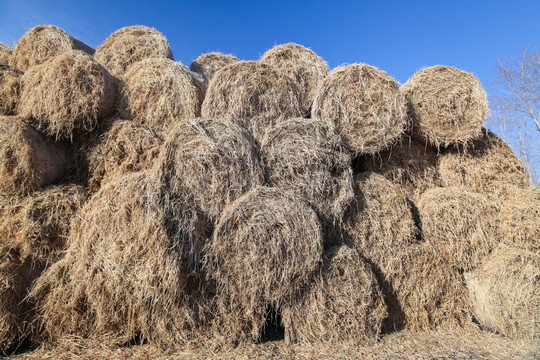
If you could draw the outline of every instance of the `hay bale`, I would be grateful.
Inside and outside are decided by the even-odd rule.
[[[91,55],[96,51],[79,40],[74,38],[68,34],[62,29],[53,25],[39,25],[30,29],[19,40],[9,59],[9,65],[23,71],[25,71],[34,66],[39,65],[54,57],[71,50],[79,50]]]
[[[20,82],[23,72],[9,66],[0,64],[0,115],[11,115],[15,113],[20,95]]]
[[[266,132],[261,144],[261,152],[266,171],[266,179],[268,184],[288,191],[294,191],[312,205],[322,220],[331,224],[340,222],[344,212],[354,197],[352,186],[353,184],[350,154],[344,147],[340,137],[334,132],[323,127],[321,123],[312,119],[294,118],[277,124]]]
[[[9,65],[9,59],[13,51],[12,47],[11,47],[4,43],[0,42],[0,65]]]
[[[204,83],[207,88],[215,74],[222,68],[225,66],[239,61],[235,56],[231,55],[223,54],[219,52],[210,52],[212,53],[203,54],[193,61],[190,66],[190,70],[201,75],[204,79]]]
[[[16,117],[8,117],[0,116],[0,193],[20,196],[28,194],[46,185],[54,183],[60,180],[64,174],[66,167],[67,155],[62,147],[44,138],[33,128]]]
[[[16,256],[11,253],[7,253],[0,256],[0,353],[3,353],[10,348],[14,347],[22,337],[22,329],[23,325],[21,317],[21,313],[19,305],[22,299],[21,297],[23,284],[21,280],[20,265]]]
[[[483,258],[491,252],[501,240],[498,231],[497,217],[500,209],[483,195],[470,192],[464,188],[456,187],[448,188],[436,188],[426,191],[421,197],[417,203],[421,221],[423,235],[425,239],[457,268],[466,271],[472,270],[479,265]]]
[[[277,45],[262,55],[260,61],[275,66],[295,81],[300,90],[301,106],[304,113],[308,114],[315,96],[317,88],[321,85],[324,79],[328,75],[329,69],[327,63],[313,51],[303,46],[293,43]]]
[[[142,60],[150,58],[164,58],[174,60],[173,55],[166,38],[159,32],[156,29],[144,26],[129,26],[120,29],[111,34],[96,50],[94,58],[115,76],[122,78],[131,65]]]
[[[295,195],[276,188],[257,187],[238,199],[225,209],[215,229],[212,240],[206,245],[204,253],[204,263],[208,279],[216,284],[216,292],[217,326],[215,327],[216,337],[221,334],[227,342],[257,341],[264,325],[267,305],[277,310],[291,297],[298,293],[303,286],[307,284],[322,260],[323,239],[319,222],[315,213],[303,200]]]
[[[540,335],[540,254],[510,247],[500,247],[491,254],[476,271],[466,274],[467,284],[470,290],[475,316],[482,326],[492,331],[497,331],[505,336],[538,342]]]
[[[246,128],[259,141],[263,138],[265,130],[275,124],[290,118],[302,116],[299,100],[299,90],[292,79],[272,66],[253,61],[240,61],[226,66],[216,73],[208,88],[202,108],[202,117],[222,119],[234,122]]]
[[[366,64],[353,64],[339,67],[331,71],[318,89],[312,108],[312,117],[335,129],[341,135],[346,146],[356,155],[376,153],[389,147],[396,142],[407,127],[405,100],[395,80],[381,70]]]
[[[283,306],[282,314],[288,342],[356,344],[375,343],[380,333],[383,321],[387,315],[387,311],[380,288],[374,275],[369,266],[357,251],[346,246],[333,247],[324,255],[324,266],[307,292],[294,301]]]
[[[263,170],[256,144],[244,129],[229,121],[197,118],[175,127],[168,136],[159,160],[163,185],[174,195],[191,198],[198,208],[213,222],[217,222],[223,211],[229,204],[253,188],[263,183]]]
[[[143,60],[131,66],[124,76],[124,82],[119,101],[119,111],[123,117],[133,119],[134,123],[146,126],[159,133],[168,134],[176,124],[180,124],[189,119],[196,117],[200,114],[199,99],[197,91],[190,78],[177,63],[171,60],[160,58],[152,58]]]
[[[21,95],[18,110],[21,116],[33,120],[42,129],[52,136],[64,139],[72,139],[75,134],[91,132],[98,125],[98,120],[111,114],[114,110],[116,91],[116,83],[109,73],[90,56],[80,51],[72,50],[63,53],[43,63],[28,70],[24,75],[21,82]]]
[[[437,65],[420,70],[401,87],[401,91],[405,95],[416,132],[423,136],[428,142],[437,147],[455,144],[465,144],[481,135],[481,126],[489,111],[486,94],[481,84],[473,74],[448,66]]]
[[[508,189],[515,187],[525,188],[531,185],[526,167],[516,156],[507,144],[496,135],[483,127],[481,137],[462,147],[451,147],[442,152],[440,156],[439,171],[445,186],[464,186],[473,192],[484,194],[494,200],[509,197]]]

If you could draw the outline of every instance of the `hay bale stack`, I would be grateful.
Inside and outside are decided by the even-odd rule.
[[[401,91],[405,95],[416,132],[423,136],[431,145],[438,147],[455,144],[465,144],[481,135],[481,126],[487,116],[489,109],[486,94],[481,84],[473,74],[448,66],[437,65],[420,70],[401,87]]]
[[[34,66],[42,64],[48,60],[65,52],[72,50],[79,50],[91,55],[96,51],[79,40],[74,38],[68,34],[62,29],[53,25],[39,25],[28,30],[26,34],[21,37],[17,43],[15,48],[10,56],[9,65],[23,71],[27,70]]]
[[[435,188],[424,193],[417,203],[421,221],[423,235],[425,239],[457,268],[466,271],[476,268],[485,256],[489,254],[500,242],[499,230],[497,220],[499,209],[495,204],[482,195],[470,192],[464,188],[455,187]]]
[[[283,307],[283,320],[286,331],[286,340],[290,342],[357,344],[374,343],[379,336],[383,321],[387,315],[387,311],[380,288],[371,269],[357,251],[346,246],[333,247],[324,255],[324,265],[314,282],[303,295]]]
[[[0,42],[0,65],[9,65],[9,59],[13,51],[13,49],[11,47],[4,43]]]
[[[381,70],[366,64],[353,64],[339,67],[330,72],[317,91],[312,110],[312,117],[335,129],[341,135],[346,146],[356,155],[376,153],[389,147],[396,142],[407,127],[405,100],[395,80]]]
[[[240,61],[235,56],[231,55],[223,54],[219,52],[210,52],[212,53],[203,54],[193,61],[190,66],[190,70],[201,75],[204,80],[204,84],[208,87],[215,74],[221,69],[225,66]]]
[[[292,79],[272,66],[253,61],[240,61],[226,66],[216,73],[208,88],[202,108],[202,117],[222,119],[234,122],[246,128],[257,140],[261,141],[265,131],[275,124],[290,118],[302,116],[299,100],[299,90]]]
[[[321,85],[324,79],[328,75],[329,69],[327,63],[313,51],[303,46],[293,43],[289,43],[276,46],[263,54],[260,60],[262,63],[266,63],[275,66],[295,81],[300,91],[300,100],[302,111],[306,114],[308,114],[315,96],[317,88]]]
[[[166,38],[159,32],[156,29],[144,26],[128,26],[120,29],[111,34],[96,50],[95,55],[96,60],[106,68],[112,74],[117,77],[122,78],[131,65],[142,60],[152,58],[174,59],[173,55]]]
[[[33,128],[16,117],[8,117],[0,116],[0,193],[21,196],[26,195],[46,185],[54,183],[60,180],[64,174],[66,168],[67,156],[65,149],[44,138]]]
[[[258,341],[265,322],[265,315],[268,305],[277,310],[291,297],[299,292],[303,286],[307,284],[322,260],[323,241],[320,225],[315,212],[296,195],[274,188],[258,187],[238,199],[225,209],[216,227],[212,240],[205,248],[204,262],[209,280],[216,284],[217,325],[214,330],[223,337],[226,342]]]
[[[354,197],[351,163],[351,155],[345,148],[340,137],[334,132],[323,127],[321,123],[313,119],[293,118],[277,124],[266,132],[261,144],[261,152],[266,171],[266,178],[268,185],[295,192],[306,199],[314,208],[322,220],[331,224],[341,222],[342,215]]]
[[[529,252],[525,250],[509,247],[500,247],[484,260],[483,264],[474,272],[466,274],[467,284],[470,290],[475,316],[482,326],[492,331],[497,331],[505,336],[538,342],[540,338],[540,254]]]
[[[464,186],[471,191],[483,194],[496,201],[509,196],[508,189],[516,187],[524,188],[530,186],[529,176],[525,165],[519,160],[506,143],[490,131],[483,128],[481,137],[472,141],[469,145],[462,147],[452,147],[442,152],[440,156],[439,171],[445,186]]]
[[[169,59],[157,58],[143,60],[131,66],[124,76],[124,85],[121,92],[119,104],[119,109],[122,116],[133,119],[134,123],[146,126],[159,133],[168,134],[176,124],[180,124],[191,118],[197,117],[200,113],[200,107],[198,93],[190,78],[177,63]]]
[[[18,110],[21,116],[34,121],[42,129],[58,139],[71,139],[76,135],[90,132],[98,125],[98,120],[111,114],[114,110],[116,91],[116,83],[109,73],[90,56],[80,51],[72,50],[63,53],[43,63],[28,70],[24,75],[21,82],[21,95]]]
[[[0,115],[10,115],[15,114],[20,94],[20,82],[23,72],[7,65],[0,64]]]
[[[248,133],[238,125],[224,120],[204,119],[198,118],[187,122],[174,128],[167,137],[162,154],[159,160],[162,178],[162,182],[171,194],[192,199],[200,210],[213,222],[217,222],[223,211],[229,204],[256,186],[263,184],[263,170],[256,144]]]

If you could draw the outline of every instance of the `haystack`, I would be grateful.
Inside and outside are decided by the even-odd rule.
[[[9,59],[13,51],[13,49],[11,47],[4,43],[0,42],[0,65],[9,65]]]
[[[74,38],[68,34],[62,29],[53,25],[39,25],[32,28],[24,35],[18,41],[9,61],[9,65],[23,71],[25,71],[34,66],[39,65],[54,57],[71,50],[80,50],[92,56],[95,51],[90,47],[79,40]]]
[[[442,152],[440,158],[439,171],[445,186],[464,186],[471,191],[483,194],[496,201],[508,197],[508,188],[519,187],[525,188],[531,186],[525,165],[519,160],[506,143],[490,131],[483,128],[481,137],[471,142],[468,146],[452,147]]]
[[[455,144],[465,144],[481,135],[481,126],[487,116],[489,109],[486,94],[481,84],[473,74],[448,66],[437,65],[420,70],[400,88],[407,99],[410,114],[416,131],[425,138],[428,142],[437,147]]]
[[[334,132],[323,127],[321,123],[313,119],[293,118],[277,124],[266,132],[261,144],[261,152],[266,171],[266,179],[268,184],[286,190],[293,191],[305,198],[307,202],[311,204],[324,222],[338,223],[354,196],[350,153],[345,149],[340,137]]]
[[[483,195],[471,192],[462,187],[449,187],[447,188],[435,188],[425,192],[417,203],[421,221],[423,235],[425,239],[457,268],[466,271],[472,270],[479,265],[483,258],[491,252],[501,240],[498,231],[497,217],[499,210],[497,206]]]
[[[346,146],[356,155],[376,153],[389,147],[397,141],[407,126],[405,100],[395,80],[381,70],[366,64],[352,64],[334,69],[323,82],[317,91],[312,110],[312,117],[335,129],[341,135]]]
[[[295,81],[300,91],[300,100],[302,111],[306,114],[308,114],[315,96],[317,88],[321,85],[324,79],[328,75],[329,69],[327,63],[313,51],[303,46],[293,43],[289,43],[276,46],[263,54],[260,60],[262,63],[266,63],[275,66]]]
[[[275,124],[290,118],[302,116],[300,105],[299,90],[292,79],[272,66],[253,61],[240,61],[226,66],[216,73],[208,88],[202,108],[202,116],[208,118],[217,118],[234,122],[246,128],[258,141],[262,140],[265,130]]]
[[[263,184],[263,170],[256,144],[246,130],[235,124],[228,121],[198,118],[187,122],[174,128],[168,136],[159,161],[163,184],[173,195],[184,196],[194,200],[197,206],[212,222],[216,222],[225,208],[235,200],[256,186]]]
[[[168,134],[176,124],[180,124],[191,118],[197,117],[200,113],[199,101],[197,91],[190,78],[177,63],[171,60],[159,58],[153,58],[140,61],[129,68],[124,77],[124,85],[120,96],[119,109],[122,116],[133,119],[134,123],[146,126],[155,131],[164,134]]]
[[[15,113],[20,94],[20,82],[23,72],[9,66],[0,64],[0,115],[11,115]]]
[[[166,38],[159,32],[155,29],[144,26],[130,26],[119,29],[112,34],[96,49],[95,56],[96,60],[115,76],[122,78],[129,67],[133,64],[142,60],[150,58],[164,58],[174,60],[174,58]]]
[[[190,70],[201,75],[203,77],[205,85],[208,86],[216,73],[225,66],[239,61],[235,56],[231,55],[223,54],[219,52],[210,52],[212,53],[203,54],[193,61],[190,66]]]
[[[20,196],[28,194],[46,185],[54,183],[60,180],[64,174],[66,167],[67,156],[65,149],[45,139],[33,128],[16,117],[10,117],[0,116],[0,193]]]
[[[324,255],[324,266],[307,292],[290,303],[283,306],[283,320],[286,331],[286,340],[290,342],[296,342],[348,344],[357,344],[374,343],[380,333],[383,321],[387,315],[387,311],[380,288],[371,269],[357,251],[346,246],[333,247]]]
[[[491,254],[476,271],[466,274],[467,284],[470,290],[475,316],[482,326],[492,331],[496,331],[506,336],[534,341],[538,344],[540,337],[540,254],[529,252],[525,250],[509,247],[500,247]]]
[[[323,239],[319,222],[315,213],[303,200],[295,195],[276,188],[258,187],[238,199],[225,209],[216,227],[212,240],[205,248],[204,262],[209,280],[215,283],[217,295],[216,334],[220,335],[228,342],[258,341],[265,322],[265,316],[268,305],[277,311],[288,299],[296,294],[307,284],[322,260]]]
[[[79,133],[87,133],[93,130],[98,124],[98,120],[111,114],[114,110],[116,91],[116,83],[109,73],[90,56],[80,51],[70,50],[28,70],[24,75],[21,82],[21,95],[18,109],[21,116],[34,120],[48,134],[57,138],[70,139]]]

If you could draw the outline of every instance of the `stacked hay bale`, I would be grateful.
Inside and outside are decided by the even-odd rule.
[[[9,65],[9,59],[13,51],[13,49],[9,46],[8,45],[1,42],[0,43],[0,65]]]
[[[217,52],[210,52],[212,53],[203,54],[194,60],[190,66],[190,70],[201,75],[204,80],[204,84],[208,87],[215,74],[222,68],[225,66],[239,61],[235,56],[231,55],[224,54]]]
[[[18,102],[20,94],[20,80],[23,74],[23,72],[7,65],[0,64],[0,115],[14,115]]]

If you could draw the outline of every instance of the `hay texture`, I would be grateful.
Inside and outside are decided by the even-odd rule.
[[[437,65],[420,70],[401,87],[401,91],[406,96],[410,114],[414,124],[415,131],[421,135],[431,144],[437,147],[446,146],[454,144],[465,144],[481,135],[481,126],[487,116],[489,108],[486,94],[481,84],[473,74],[448,66]]]
[[[10,57],[9,65],[23,71],[27,70],[34,66],[39,65],[54,57],[71,50],[79,50],[91,55],[96,51],[79,40],[74,38],[68,34],[62,29],[53,25],[39,25],[32,28],[24,35],[19,39],[13,52]]]
[[[417,204],[421,220],[423,236],[427,242],[431,243],[434,248],[440,250],[443,257],[447,258],[456,268],[467,271],[471,270],[477,267],[485,256],[489,254],[500,242],[497,219],[499,209],[495,204],[482,195],[470,192],[464,188],[455,187],[437,188],[429,190],[422,195]]]
[[[315,212],[296,195],[275,188],[257,187],[238,199],[225,209],[215,229],[212,239],[205,248],[204,263],[210,281],[216,283],[217,301],[216,299],[218,325],[215,330],[226,342],[258,341],[265,322],[265,315],[268,305],[276,310],[308,283],[311,277],[322,261],[323,240],[320,225]]]
[[[187,122],[174,128],[168,136],[163,149],[162,155],[159,160],[163,183],[173,196],[181,196],[191,198],[203,214],[213,222],[217,222],[223,211],[229,204],[256,186],[263,184],[263,169],[257,147],[251,136],[241,127],[231,122],[220,120],[198,118]]]
[[[20,82],[23,72],[9,66],[0,64],[0,115],[13,115],[16,111],[17,106],[20,94]]]
[[[383,321],[387,315],[387,311],[379,285],[370,267],[355,249],[344,246],[331,248],[325,255],[323,268],[305,294],[283,308],[283,320],[286,331],[286,342],[356,344],[375,343],[381,330]]]
[[[190,66],[190,70],[201,75],[204,79],[204,83],[207,88],[216,73],[225,66],[239,61],[235,56],[231,55],[224,54],[219,52],[210,52],[212,53],[203,54],[193,61]]]
[[[28,194],[46,185],[54,183],[60,180],[64,174],[66,167],[67,155],[63,148],[45,139],[33,128],[16,117],[8,117],[0,116],[0,193],[20,196]]]
[[[116,77],[122,78],[131,65],[142,60],[152,58],[174,59],[172,52],[165,36],[153,28],[142,26],[130,26],[119,29],[109,36],[96,50],[94,58]]]
[[[317,88],[321,85],[324,79],[328,75],[329,69],[327,63],[313,51],[303,46],[293,43],[289,43],[276,46],[263,54],[260,60],[262,63],[266,63],[276,67],[295,81],[300,91],[300,100],[302,111],[306,114],[308,114],[315,96]]]
[[[313,119],[293,118],[277,124],[266,132],[261,144],[261,152],[266,171],[266,179],[268,184],[286,190],[295,192],[312,205],[319,215],[325,222],[336,223],[340,221],[344,212],[354,197],[351,163],[351,155],[345,148],[339,136],[334,132],[325,128],[321,123]]]
[[[339,67],[330,72],[317,91],[312,110],[312,117],[337,131],[341,135],[346,146],[356,155],[376,153],[389,147],[398,140],[407,126],[407,121],[405,100],[396,81],[383,71],[379,69],[366,64],[353,64]]]
[[[9,59],[13,51],[13,48],[4,43],[0,42],[0,65],[9,65]]]
[[[175,125],[196,117],[200,114],[199,100],[197,90],[190,78],[177,63],[171,60],[159,58],[141,60],[129,68],[124,77],[124,84],[120,97],[119,108],[122,115],[133,120],[137,124],[146,126],[155,131],[167,135]]]
[[[24,75],[21,81],[21,96],[18,110],[20,115],[28,119],[34,119],[35,123],[48,134],[59,139],[72,139],[75,134],[91,132],[98,125],[98,120],[111,114],[114,110],[116,95],[116,83],[109,73],[90,56],[80,51],[70,50],[28,70]]]
[[[445,186],[464,186],[471,191],[484,194],[494,200],[509,197],[508,189],[518,187],[524,188],[530,186],[529,176],[525,165],[519,160],[506,143],[490,131],[483,128],[481,137],[471,142],[468,146],[460,147],[451,147],[444,151],[440,156],[439,171]]]
[[[265,131],[275,124],[290,118],[302,116],[300,105],[299,90],[293,80],[273,66],[253,61],[240,61],[226,66],[216,73],[208,88],[202,108],[202,117],[222,119],[234,122],[246,128],[257,140],[261,141]]]
[[[475,316],[482,326],[492,331],[496,331],[506,336],[534,341],[538,344],[540,337],[540,254],[520,249],[508,247],[501,247],[491,254],[476,271],[466,274],[467,284],[470,290]]]

